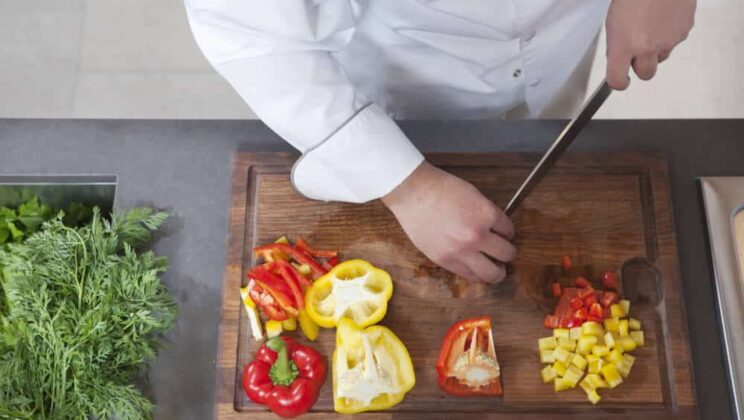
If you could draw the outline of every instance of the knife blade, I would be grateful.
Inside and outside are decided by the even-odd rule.
[[[603,81],[584,104],[578,115],[569,122],[549,148],[513,196],[505,208],[505,213],[510,216],[514,211],[534,188],[565,151],[605,101],[612,91],[612,90],[604,79]]]

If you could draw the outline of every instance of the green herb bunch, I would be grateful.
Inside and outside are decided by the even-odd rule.
[[[0,316],[0,418],[33,418],[66,419],[107,418],[137,419],[150,417],[152,405],[132,383],[155,356],[162,341],[162,334],[174,326],[178,308],[158,277],[167,267],[167,262],[150,251],[139,253],[138,248],[151,240],[151,235],[167,218],[166,214],[143,208],[113,215],[110,221],[101,217],[99,210],[94,208],[91,223],[80,227],[65,226],[61,215],[43,223],[40,230],[19,243],[9,244],[5,250],[0,249],[0,264],[8,307],[4,316]]]

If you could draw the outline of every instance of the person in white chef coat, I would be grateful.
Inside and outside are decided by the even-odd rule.
[[[186,9],[195,39],[209,61],[267,125],[303,154],[292,170],[292,181],[298,192],[311,199],[360,203],[382,198],[412,241],[429,258],[446,269],[472,280],[496,282],[505,277],[504,263],[514,260],[517,251],[510,241],[516,232],[508,217],[472,185],[428,163],[395,123],[394,118],[476,119],[519,115],[536,118],[561,110],[569,115],[583,98],[594,42],[603,22],[607,22],[607,81],[615,90],[628,88],[630,67],[642,80],[650,79],[675,46],[686,38],[694,23],[696,0],[186,0]]]

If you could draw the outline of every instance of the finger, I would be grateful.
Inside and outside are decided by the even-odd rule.
[[[633,59],[632,64],[634,70],[638,77],[643,80],[649,80],[655,76],[657,70],[658,62],[658,56],[655,52],[653,55],[638,56]]]
[[[447,269],[458,276],[465,278],[471,281],[475,281],[480,282],[482,281],[476,274],[465,265],[461,263],[454,261],[449,261],[441,264],[443,268]]]
[[[512,220],[501,209],[495,208],[493,217],[493,221],[491,225],[491,231],[507,239],[513,239],[515,235],[515,229]]]
[[[489,233],[484,237],[480,246],[480,250],[484,253],[494,258],[499,261],[507,263],[513,261],[517,255],[517,248],[510,242],[497,234]]]
[[[488,283],[497,283],[501,281],[505,278],[506,272],[503,265],[490,260],[484,255],[479,252],[466,254],[461,260],[478,278],[481,281]]]
[[[671,50],[666,50],[659,53],[658,59],[658,63],[661,63],[665,61],[669,58],[671,54]]]
[[[609,51],[608,56],[606,76],[608,85],[616,90],[624,90],[629,86],[630,82],[628,75],[631,63],[631,56],[626,54],[622,54],[610,52]]]

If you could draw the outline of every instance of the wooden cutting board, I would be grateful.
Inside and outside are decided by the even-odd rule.
[[[219,333],[218,378],[215,414],[218,419],[275,418],[264,407],[253,404],[243,393],[240,380],[243,366],[250,361],[257,346],[250,337],[248,320],[239,300],[239,288],[248,269],[254,264],[250,249],[285,235],[292,239],[302,236],[316,248],[339,250],[343,259],[363,258],[390,272],[396,288],[383,324],[391,328],[407,346],[414,364],[417,384],[401,403],[390,410],[366,416],[385,418],[507,418],[642,416],[657,418],[695,418],[697,412],[673,226],[667,168],[663,158],[629,154],[570,154],[564,157],[512,217],[518,232],[516,242],[520,252],[507,280],[498,286],[470,284],[435,266],[412,245],[392,216],[378,200],[364,205],[316,202],[304,199],[293,190],[288,178],[295,155],[236,153],[233,164],[228,259],[224,275],[221,324]],[[542,325],[543,318],[555,303],[547,292],[549,281],[560,274],[561,256],[572,255],[574,264],[569,277],[583,275],[594,280],[604,270],[617,270],[627,259],[644,257],[657,269],[661,279],[652,298],[642,293],[630,310],[643,323],[647,346],[635,351],[636,365],[626,383],[613,390],[603,390],[600,405],[592,406],[579,388],[560,393],[541,381],[537,339],[551,334]],[[493,320],[497,352],[502,370],[503,398],[456,398],[444,395],[436,385],[435,361],[447,327],[462,318],[489,314]],[[427,156],[430,161],[468,181],[499,205],[504,205],[539,157],[525,154],[436,154]],[[330,377],[309,417],[327,418],[334,413]],[[329,361],[334,348],[335,330],[323,330],[314,345]]]

